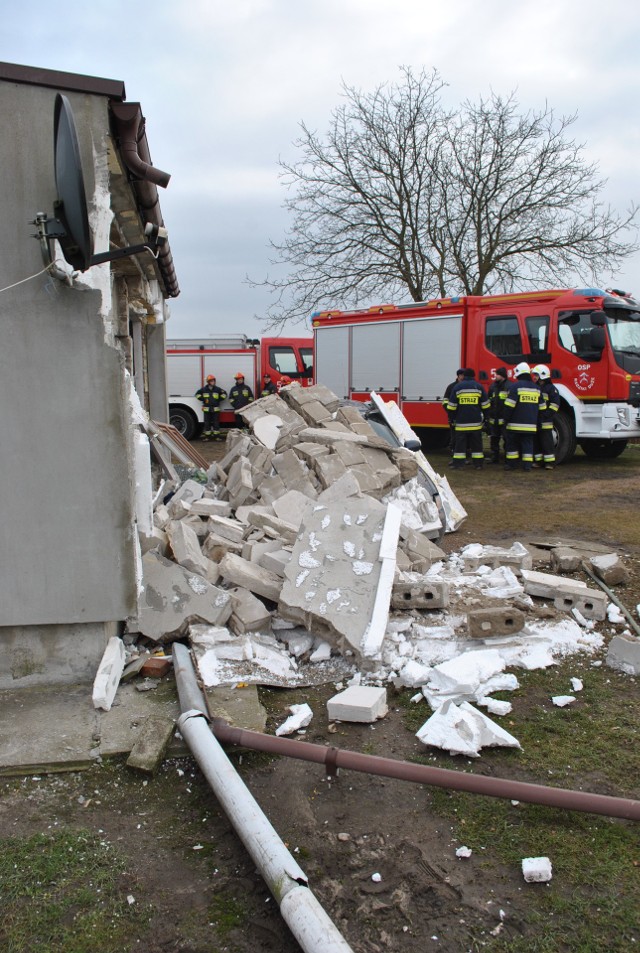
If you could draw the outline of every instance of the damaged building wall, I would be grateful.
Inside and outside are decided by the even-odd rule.
[[[0,364],[2,483],[0,502],[3,548],[0,581],[0,688],[91,677],[109,636],[135,605],[136,591],[132,464],[129,417],[129,385],[126,378],[124,354],[117,341],[117,307],[108,264],[93,267],[70,286],[44,272],[40,248],[28,223],[42,210],[51,216],[56,195],[53,154],[53,117],[56,88],[0,79],[0,110],[5,134],[1,138],[0,288],[6,289],[0,296]],[[107,96],[65,90],[76,119],[90,217],[96,236],[96,252],[106,249],[111,217],[107,160],[109,117]]]

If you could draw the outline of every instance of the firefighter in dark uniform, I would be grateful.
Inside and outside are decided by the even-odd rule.
[[[534,441],[537,431],[539,411],[544,405],[544,396],[532,379],[530,365],[524,361],[514,368],[515,381],[511,384],[504,403],[505,415],[506,470],[516,470],[517,460],[521,458],[523,471],[532,471],[534,456]]]
[[[503,366],[495,370],[495,379],[488,389],[488,396],[490,403],[487,432],[490,438],[491,463],[496,464],[500,463],[500,444],[504,437],[504,402],[508,393],[509,385],[507,371]]]
[[[264,397],[275,394],[277,393],[277,389],[275,384],[273,382],[269,373],[265,373],[263,376],[263,384],[261,392],[259,397]]]
[[[451,456],[453,456],[455,445],[455,430],[452,415],[447,408],[452,389],[456,384],[461,382],[464,378],[464,368],[459,368],[456,372],[456,380],[448,384],[445,390],[442,400],[442,405],[447,413],[450,431],[449,436],[449,448]],[[448,465],[453,467],[453,460]]]
[[[220,430],[219,420],[220,416],[220,408],[227,395],[226,391],[216,386],[216,379],[214,375],[208,375],[206,379],[206,384],[197,391],[195,395],[198,400],[203,404],[204,424],[203,433],[203,439],[209,439],[210,437],[219,438],[223,436]]]
[[[547,365],[539,364],[532,369],[532,378],[542,392],[545,401],[544,406],[540,411],[538,420],[537,443],[534,453],[534,466],[543,467],[550,470],[555,468],[555,449],[553,435],[553,421],[560,408],[560,393],[550,379],[550,371]]]
[[[455,383],[451,390],[446,408],[452,419],[455,432],[455,443],[452,464],[453,469],[460,469],[464,466],[468,449],[471,453],[472,463],[476,469],[482,469],[484,457],[482,445],[482,436],[485,413],[488,411],[490,404],[484,389],[475,379],[475,373],[471,368],[464,369],[462,380]]]
[[[251,403],[254,399],[252,390],[245,382],[244,374],[240,372],[235,375],[234,379],[236,382],[229,392],[229,400],[235,412],[235,421],[237,427],[244,427],[244,422],[242,418],[237,412],[243,407]]]

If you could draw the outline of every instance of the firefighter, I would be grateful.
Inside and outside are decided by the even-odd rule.
[[[531,471],[533,466],[534,452],[534,440],[537,431],[539,411],[544,404],[544,396],[532,379],[530,365],[522,361],[514,369],[515,380],[511,384],[504,402],[506,470],[516,470],[517,460],[521,458],[523,471]]]
[[[457,384],[463,381],[465,369],[460,367],[456,372],[456,379],[446,387],[442,400],[442,404],[447,414],[449,425],[449,447],[450,455],[453,456],[455,445],[455,430],[452,415],[447,409],[447,406],[453,387]],[[448,465],[453,467],[453,458]]]
[[[466,368],[463,373],[463,379],[455,383],[451,389],[446,408],[452,419],[455,432],[455,443],[452,464],[453,469],[461,469],[466,461],[467,451],[471,452],[472,463],[476,469],[481,469],[484,461],[484,455],[482,447],[482,434],[485,414],[489,408],[490,404],[483,387],[476,381],[474,369]]]
[[[244,375],[239,371],[234,377],[235,383],[229,393],[229,400],[235,412],[235,425],[241,428],[245,425],[242,418],[237,412],[255,399],[251,388],[245,382]]]
[[[504,437],[504,404],[509,388],[508,375],[504,366],[495,370],[495,379],[488,389],[488,396],[490,403],[487,431],[490,438],[491,463],[496,464],[500,463],[500,444]]]
[[[204,420],[203,439],[208,439],[212,437],[216,439],[221,439],[223,435],[220,429],[219,421],[220,417],[220,408],[227,395],[226,391],[216,386],[216,380],[215,376],[211,374],[207,376],[205,385],[196,392],[195,396],[203,405]]]
[[[277,389],[275,384],[273,382],[269,373],[265,373],[263,376],[263,386],[259,397],[265,397],[277,393]]]
[[[549,367],[543,364],[538,364],[532,370],[532,378],[537,384],[544,397],[544,405],[540,411],[538,419],[537,444],[534,456],[534,466],[543,467],[550,470],[555,468],[555,450],[553,434],[553,421],[560,408],[560,393],[552,382]]]

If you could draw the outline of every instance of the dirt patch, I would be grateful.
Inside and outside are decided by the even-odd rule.
[[[524,884],[516,856],[507,861],[491,847],[500,827],[527,823],[514,805],[490,812],[485,842],[474,841],[472,859],[459,859],[454,851],[466,842],[465,818],[446,809],[451,799],[447,791],[353,772],[342,772],[338,779],[328,779],[322,766],[236,751],[229,753],[252,793],[306,873],[312,889],[356,953],[488,950],[573,950],[569,920],[566,944],[544,947],[537,942],[544,931],[537,905],[541,890],[553,890],[559,918],[572,890],[558,875],[550,888]],[[100,834],[126,858],[127,873],[122,878],[122,893],[133,896],[140,916],[127,949],[150,953],[232,951],[239,953],[295,953],[300,950],[248,855],[193,761],[167,761],[155,777],[146,781],[120,764],[98,765],[85,773],[6,781],[0,785],[0,838],[79,827]],[[635,511],[640,449],[631,446],[618,460],[593,462],[582,456],[557,471],[508,474],[498,467],[452,474],[451,482],[470,515],[459,533],[446,537],[445,548],[454,551],[469,542],[497,543],[556,534],[608,543],[626,553],[632,582],[616,591],[631,610],[640,602],[640,532]],[[568,765],[564,777],[541,777],[541,762],[515,752],[488,751],[473,762],[424,749],[408,726],[409,694],[389,692],[390,714],[374,726],[344,725],[328,730],[325,701],[336,690],[333,685],[317,689],[262,691],[269,714],[268,732],[281,722],[289,704],[307,701],[316,713],[304,740],[405,760],[420,758],[435,766],[632,796],[634,779],[613,782],[603,763]],[[612,708],[624,696],[626,707],[614,726],[631,733],[640,713],[639,681],[610,672],[607,679]],[[557,671],[522,696],[512,732],[556,690]],[[569,824],[580,834],[584,858],[589,855],[589,824],[554,812],[540,823]],[[197,443],[198,449],[211,460],[222,456],[224,445]],[[629,949],[627,937],[611,938],[610,950]],[[446,472],[446,456],[431,458],[438,471]],[[576,664],[573,672],[589,671],[590,661]],[[616,886],[599,883],[598,895]],[[626,823],[610,822],[612,831]]]

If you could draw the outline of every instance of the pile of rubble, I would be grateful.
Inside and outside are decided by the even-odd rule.
[[[505,667],[535,668],[552,664],[559,655],[596,651],[604,644],[596,624],[612,618],[607,594],[582,582],[533,570],[532,549],[515,542],[509,549],[471,545],[448,557],[435,541],[458,527],[466,515],[445,480],[435,473],[424,456],[401,446],[410,431],[396,406],[373,399],[399,441],[396,446],[379,436],[357,408],[343,405],[327,388],[290,386],[243,409],[247,432],[231,431],[223,460],[179,485],[163,484],[156,495],[148,533],[141,533],[142,573],[138,613],[128,624],[128,657],[177,640],[190,641],[205,686],[243,684],[304,685],[349,679],[352,686],[362,684],[417,688],[435,713],[418,734],[423,742],[472,755],[485,744],[517,744],[516,740],[475,708],[471,702],[498,716],[509,713],[511,704],[491,698],[493,692],[517,689],[518,681]],[[586,551],[556,546],[553,566],[564,572],[581,568],[586,558],[599,577],[624,581],[624,568],[600,546]],[[119,643],[103,665],[99,702],[106,707],[126,660],[125,643]],[[622,670],[635,671],[624,646]],[[634,654],[637,645],[630,633],[622,634]]]

